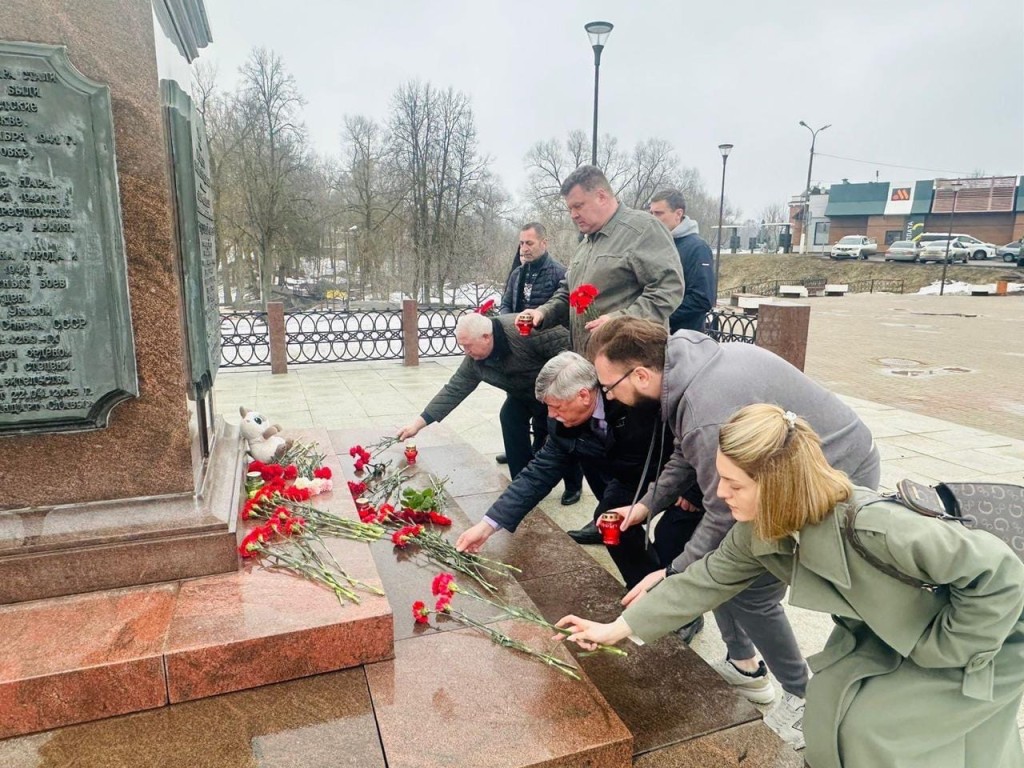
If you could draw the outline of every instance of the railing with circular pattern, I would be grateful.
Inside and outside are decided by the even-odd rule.
[[[262,366],[270,364],[270,346],[266,312],[256,311],[221,313],[221,348],[222,356],[220,368]]]
[[[756,339],[757,321],[755,316],[725,311],[715,310],[707,314],[704,332],[709,336],[719,342],[730,342],[734,341],[754,344]]]
[[[374,310],[353,312],[313,311],[285,314],[285,335],[288,364],[304,364],[355,361],[380,361],[401,359],[404,353],[401,310]],[[270,345],[265,312],[252,311],[221,313],[222,368],[270,366]],[[426,358],[463,355],[455,339],[455,326],[459,317],[472,310],[459,307],[420,307],[417,320],[419,355]],[[727,311],[714,311],[708,314],[704,332],[716,340],[754,343],[757,318]]]

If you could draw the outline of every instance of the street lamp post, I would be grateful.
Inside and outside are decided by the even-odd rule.
[[[716,297],[719,285],[721,251],[724,207],[724,197],[725,179],[727,159],[729,154],[733,147],[733,144],[720,144],[718,147],[721,153],[723,161],[723,166],[720,199],[720,207],[718,225],[718,233],[717,248],[715,262],[715,284],[714,289]]]
[[[962,181],[958,179],[953,179],[945,188],[953,191],[953,197],[950,215],[948,234],[946,246],[945,257],[943,261],[943,266],[940,287],[940,296],[944,295],[944,289],[948,264],[950,259],[950,250],[953,228],[955,210],[958,193],[963,185]]]
[[[594,66],[595,70],[594,83],[593,127],[592,138],[592,165],[597,165],[598,112],[599,77],[600,58],[604,47],[604,43],[613,28],[613,24],[605,21],[594,21],[585,24],[585,29],[590,39],[594,53]]]
[[[350,306],[350,298],[353,285],[352,278],[351,241],[358,229],[358,225],[354,225],[346,231],[346,281],[345,304],[345,313],[349,312]]]
[[[810,187],[814,156],[816,135],[820,132],[830,127],[830,123],[814,130],[802,120],[798,123],[809,130],[812,135],[812,141],[810,149],[810,154],[807,177],[805,188],[805,197],[804,218],[803,222],[800,249],[801,254],[807,253],[806,252],[809,241],[807,229],[810,217]]]

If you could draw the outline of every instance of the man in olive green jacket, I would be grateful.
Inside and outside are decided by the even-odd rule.
[[[590,333],[613,316],[625,314],[667,324],[669,317],[683,300],[684,282],[681,264],[671,236],[658,221],[646,213],[630,209],[618,203],[602,170],[585,164],[568,176],[560,189],[572,219],[584,236],[570,262],[568,270],[557,291],[547,303],[537,309],[525,310],[518,316],[544,328],[568,322],[573,351],[585,355]],[[593,285],[598,292],[591,307],[581,314],[569,306],[570,295],[583,284]]]
[[[1024,564],[1003,542],[988,533],[925,517],[892,502],[873,502],[878,496],[858,488],[852,501],[840,503],[820,524],[802,527],[798,536],[768,542],[756,536],[751,523],[736,523],[719,547],[681,573],[669,576],[621,615],[632,634],[649,643],[739,593],[765,571],[790,584],[790,605],[832,614],[836,625],[823,651],[807,659],[813,671],[804,722],[807,764],[815,768],[1022,768],[1024,760],[1016,718],[1024,684]],[[852,504],[861,507],[854,524],[860,538],[871,554],[910,577],[944,587],[932,592],[902,583],[873,566],[853,548],[841,530]]]

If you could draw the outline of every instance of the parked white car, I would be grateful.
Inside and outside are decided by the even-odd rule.
[[[961,246],[969,250],[969,258],[976,260],[996,258],[998,247],[993,244],[982,241],[970,235],[962,233],[953,233],[952,238]],[[930,242],[940,241],[944,242],[951,237],[948,233],[924,233],[916,239],[925,246]]]
[[[959,261],[965,264],[972,253],[969,248],[955,238],[951,241],[943,240],[933,240],[926,243],[921,251],[919,259],[922,264],[931,261],[941,263],[946,259],[948,242],[948,253],[949,259],[947,263]]]
[[[850,235],[842,238],[832,246],[830,253],[831,259],[844,259],[848,258],[865,260],[871,255],[877,254],[877,244],[875,239],[864,236]]]

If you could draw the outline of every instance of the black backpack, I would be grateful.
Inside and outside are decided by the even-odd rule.
[[[862,507],[880,501],[895,501],[916,512],[942,521],[958,523],[970,528],[987,531],[1001,539],[1024,561],[1024,486],[993,483],[941,483],[933,487],[905,479],[897,483],[897,491],[850,510],[846,518],[844,533],[851,545],[861,556],[875,567],[902,582],[916,587],[933,591],[941,586],[925,582],[902,573],[891,565],[880,560],[863,545],[855,528],[856,515]]]

